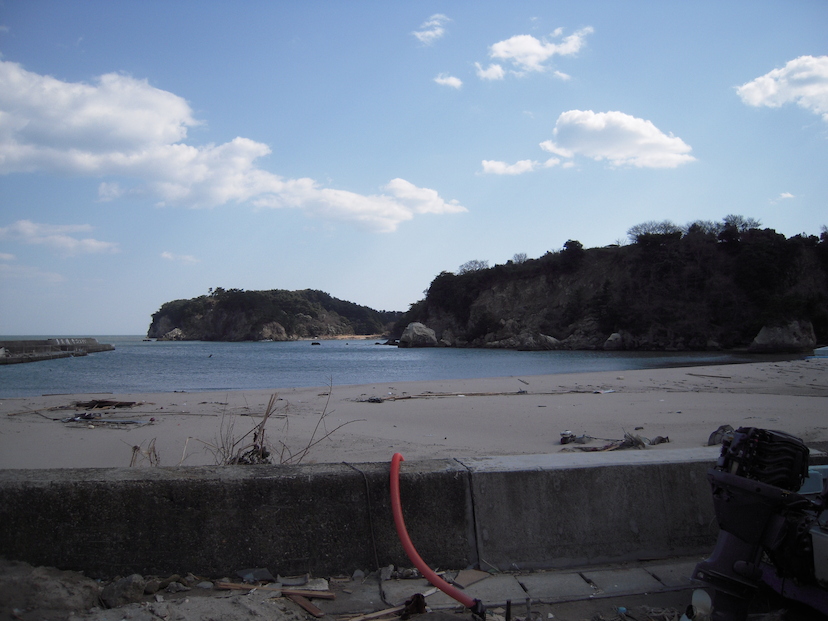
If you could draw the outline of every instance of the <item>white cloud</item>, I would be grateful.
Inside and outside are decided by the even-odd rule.
[[[592,27],[586,27],[564,38],[558,43],[548,41],[544,39],[540,40],[531,35],[517,35],[496,43],[490,47],[489,57],[512,63],[517,69],[517,73],[546,71],[547,67],[544,63],[555,56],[573,56],[584,46],[586,36],[594,31]],[[552,37],[557,39],[562,33],[562,29],[558,28],[552,33]]]
[[[99,185],[98,192],[98,196],[99,200],[105,202],[117,199],[124,195],[124,191],[117,182],[103,182]]]
[[[29,220],[20,220],[6,227],[0,227],[0,239],[8,239],[15,240],[32,245],[42,245],[67,256],[82,254],[118,252],[118,247],[115,243],[101,241],[86,237],[79,239],[72,235],[90,231],[92,227],[88,225],[55,225],[36,223]]]
[[[39,75],[25,70],[17,63],[0,61],[0,136],[4,145],[0,155],[0,165],[4,171],[39,169],[40,164],[65,162],[68,170],[81,169],[90,164],[84,156],[136,150],[179,141],[186,137],[187,128],[197,124],[186,101],[176,95],[150,86],[146,81],[112,73],[99,77],[94,85],[63,82],[52,77]],[[66,163],[66,152],[77,151],[75,158]]]
[[[52,272],[45,272],[35,267],[25,266],[11,265],[0,263],[0,280],[23,280],[29,282],[39,282],[54,283],[61,282],[65,280],[62,275]]]
[[[264,195],[253,200],[255,204],[262,207],[281,208],[302,208],[314,215],[328,218],[353,220],[376,232],[393,232],[401,222],[411,220],[415,215],[456,213],[467,212],[456,200],[444,201],[435,190],[418,187],[403,179],[392,179],[383,189],[388,193],[365,196],[346,191],[320,187],[313,179],[303,178],[284,183],[280,192]]]
[[[145,81],[118,74],[106,74],[92,84],[70,83],[26,71],[19,64],[0,60],[0,174],[41,171],[64,174],[104,177],[114,175],[137,180],[140,186],[129,189],[129,193],[156,196],[160,205],[180,205],[190,207],[213,207],[233,202],[251,201],[255,204],[300,208],[311,214],[359,223],[372,230],[391,231],[416,213],[396,195],[368,196],[321,187],[312,179],[286,179],[257,167],[257,160],[271,153],[269,146],[241,136],[220,145],[191,146],[184,142],[189,128],[198,124],[187,102],[178,96],[151,86]],[[126,193],[117,182],[102,181],[97,194],[102,201],[115,200]],[[453,213],[466,210],[453,201],[439,200],[439,205],[427,213]]]
[[[175,262],[178,262],[186,264],[195,264],[201,261],[195,257],[191,255],[181,255],[175,254],[167,251],[163,251],[160,256],[164,259]]]
[[[457,89],[461,89],[463,82],[458,78],[444,73],[440,73],[434,80],[437,84],[448,86]]]
[[[504,175],[518,175],[534,171],[539,165],[537,161],[528,160],[522,160],[510,165],[502,161],[490,160],[482,160],[483,172],[487,174]]]
[[[696,160],[690,153],[692,149],[678,137],[664,134],[652,122],[616,111],[597,113],[591,111],[571,110],[560,114],[553,132],[554,139],[542,142],[540,146],[545,150],[565,158],[572,158],[578,154],[598,161],[606,160],[615,166],[628,166],[655,168],[672,168]]]
[[[780,201],[787,200],[795,198],[794,194],[787,192],[782,192],[775,198],[770,200],[770,204],[774,205],[779,203]]]
[[[502,80],[505,76],[505,71],[501,65],[497,64],[490,64],[489,67],[484,69],[479,63],[475,63],[477,76],[481,79],[486,80]]]
[[[0,252],[0,261],[11,261],[15,260],[15,256],[12,254],[8,253]]]
[[[802,56],[788,62],[783,69],[775,69],[737,88],[737,92],[745,104],[756,107],[761,106],[777,108],[786,103],[797,103],[800,107],[822,116],[823,121],[828,121],[828,56]]]
[[[508,175],[518,175],[534,171],[540,168],[550,168],[559,165],[562,161],[558,158],[553,157],[548,159],[542,163],[532,160],[521,160],[511,165],[501,161],[493,160],[482,160],[483,174]]]
[[[451,20],[445,14],[434,14],[425,22],[420,26],[420,30],[412,33],[420,42],[426,45],[430,45],[435,41],[443,37],[445,33],[445,24]]]

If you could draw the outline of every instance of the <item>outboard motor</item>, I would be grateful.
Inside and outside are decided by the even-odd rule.
[[[693,577],[712,588],[712,621],[745,621],[752,598],[762,584],[766,585],[785,597],[805,604],[828,615],[828,489],[824,484],[812,494],[799,493],[808,474],[809,450],[801,440],[783,432],[744,427],[736,430],[732,438],[724,440],[717,466],[708,472],[715,512],[721,530],[712,556],[696,566]]]

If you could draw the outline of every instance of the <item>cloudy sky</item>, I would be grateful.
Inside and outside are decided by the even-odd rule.
[[[194,2],[0,0],[0,334],[143,334],[162,302],[206,294],[211,287],[254,289],[316,289],[376,309],[407,310],[437,274],[473,259],[503,264],[519,252],[535,258],[573,238],[591,248],[624,240],[631,225],[666,218],[679,224],[740,213],[788,235],[818,234],[828,215],[828,2],[819,1],[553,2]]]

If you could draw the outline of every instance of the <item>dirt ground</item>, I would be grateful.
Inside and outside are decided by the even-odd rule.
[[[106,609],[101,597],[105,584],[75,572],[32,566],[25,563],[0,559],[0,621],[248,621],[261,618],[271,621],[308,621],[315,618],[291,600],[261,589],[221,590],[206,582],[179,593],[163,589],[154,594],[143,595],[135,601]],[[691,599],[692,590],[686,590],[609,598],[598,598],[552,604],[531,603],[529,610],[524,602],[512,606],[511,621],[679,621]],[[818,621],[826,618],[769,595],[761,594],[755,599],[755,612],[749,616],[750,621]],[[458,611],[437,611],[411,616],[426,621],[472,621],[471,612]],[[506,621],[507,611],[498,606],[487,611],[488,621]],[[328,619],[368,621],[361,612],[323,616]],[[348,593],[348,582],[332,582],[330,590]],[[400,618],[398,613],[382,618],[392,620]],[[376,602],[375,610],[383,610],[383,602]]]

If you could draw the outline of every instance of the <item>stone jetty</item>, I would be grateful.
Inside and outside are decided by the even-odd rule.
[[[92,353],[114,350],[114,346],[110,344],[99,343],[96,338],[82,337],[64,337],[39,340],[8,340],[0,341],[0,364],[10,364],[41,361],[67,357],[82,356]]]

